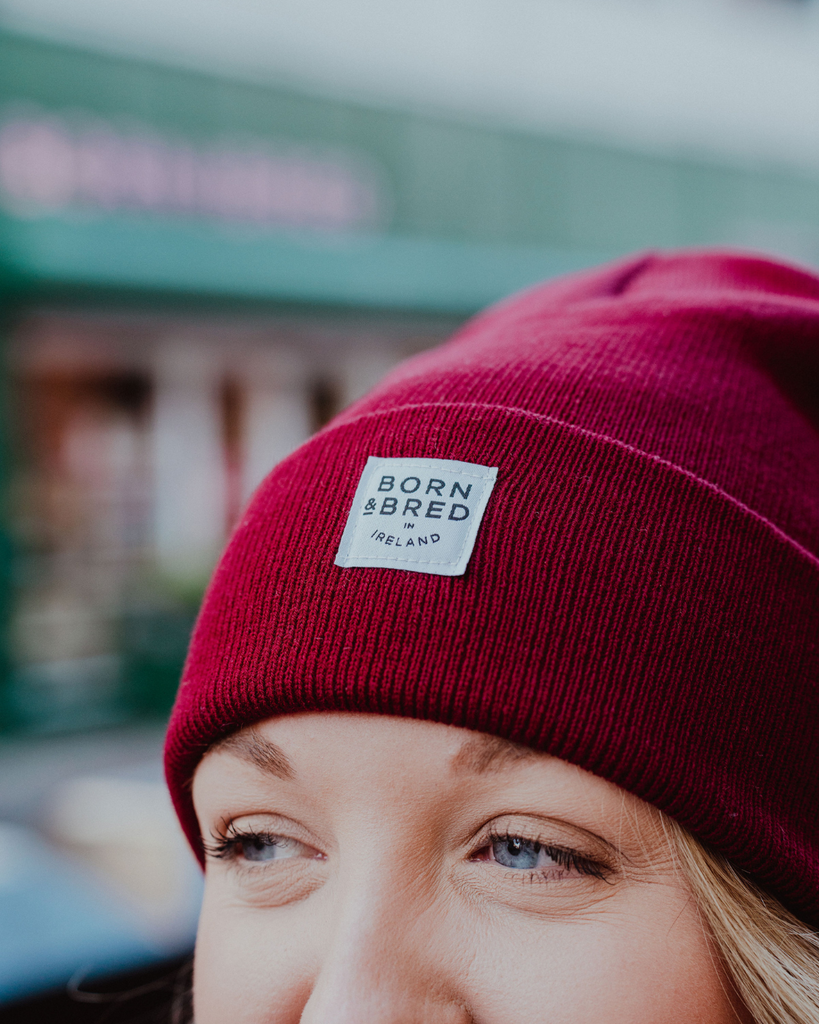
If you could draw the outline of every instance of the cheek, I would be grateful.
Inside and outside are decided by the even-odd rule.
[[[708,1024],[739,1024],[710,944],[695,916],[679,906],[676,915],[649,917],[622,909],[580,921],[520,921],[518,928],[508,928],[499,942],[492,934],[472,965],[472,997],[477,1019],[497,1024],[513,1019],[528,1021],[548,1020],[550,1024]]]
[[[315,955],[310,937],[315,931],[305,919],[305,904],[271,911],[251,908],[228,898],[217,886],[206,886],[197,936],[194,970],[194,1020],[199,1024],[296,1024],[313,984]]]
[[[380,983],[396,991],[444,990],[483,1024],[508,1024],[509,1020],[573,1024],[737,1024],[708,940],[687,898],[665,896],[658,885],[656,899],[639,898],[567,917],[503,911],[486,915],[457,902],[437,905],[407,928],[386,927],[377,937]],[[326,985],[330,962],[348,956],[354,967],[358,959],[348,940],[327,936],[326,903],[309,900],[273,910],[243,906],[214,886],[207,886],[198,936],[194,977],[195,1017],[198,1024],[297,1024],[318,981]],[[374,974],[365,971],[354,987],[365,1004]],[[334,940],[345,944],[345,949],[334,949]]]

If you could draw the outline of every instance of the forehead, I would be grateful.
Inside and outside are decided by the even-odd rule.
[[[291,736],[293,732],[302,733],[302,726],[318,727],[324,741],[328,730],[352,739],[370,730],[375,723],[377,730],[387,734],[412,731],[414,740],[423,750],[438,747],[447,758],[450,768],[457,773],[481,773],[497,771],[525,762],[542,762],[551,756],[500,737],[444,725],[362,714],[314,713],[308,716],[299,715],[270,719],[231,734],[211,746],[208,753],[225,752],[255,767],[260,771],[286,779],[295,779],[296,769],[285,748],[288,738],[297,740],[297,749],[305,743],[304,735]]]
[[[606,814],[622,817],[624,812],[634,819],[660,815],[654,808],[609,782],[556,757],[498,737],[455,726],[394,716],[340,712],[308,712],[270,718],[226,737],[210,748],[194,777],[194,790],[204,774],[221,788],[238,779],[255,780],[254,786],[283,781],[306,792],[347,790],[365,796],[381,783],[395,794],[425,788],[431,795],[448,793],[459,786],[479,785],[500,790],[513,784],[561,801],[603,809]]]

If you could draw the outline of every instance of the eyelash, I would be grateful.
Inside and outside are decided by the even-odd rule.
[[[284,837],[267,831],[239,830],[231,823],[223,833],[212,833],[212,842],[203,842],[203,847],[207,856],[216,859],[229,860],[239,857],[242,842],[260,841],[271,846],[278,846],[283,845]]]
[[[609,866],[570,849],[554,846],[508,831],[490,830],[477,853],[496,843],[507,843],[513,840],[538,843],[542,851],[564,870],[576,872],[581,875],[605,881],[611,870]],[[238,859],[241,855],[241,848],[243,843],[260,841],[271,846],[283,845],[286,840],[280,835],[266,831],[240,830],[231,823],[223,833],[212,834],[212,842],[203,844],[206,855],[215,859],[227,861]],[[544,870],[532,869],[519,871],[521,878],[535,880],[545,875]]]
[[[558,865],[566,870],[575,871],[579,874],[605,881],[612,870],[608,865],[585,856],[574,850],[550,845],[541,841],[509,831],[500,831],[490,830],[480,850],[485,849],[495,843],[507,843],[513,840],[521,840],[538,843],[541,850]],[[544,876],[543,870],[532,869],[528,871],[520,870],[520,876],[531,879]]]

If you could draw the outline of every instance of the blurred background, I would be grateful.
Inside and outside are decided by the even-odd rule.
[[[269,468],[404,357],[438,342],[480,307],[530,283],[646,247],[725,244],[762,249],[809,264],[819,264],[819,0],[245,0],[0,0],[0,1003],[98,972],[134,968],[191,947],[202,882],[176,827],[161,781],[161,736],[204,582],[245,501]]]

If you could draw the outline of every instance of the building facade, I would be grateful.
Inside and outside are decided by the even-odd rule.
[[[782,168],[746,167],[646,155],[617,148],[336,101],[0,33],[0,298],[4,343],[4,651],[0,701],[5,731],[51,731],[110,724],[166,712],[172,697],[201,588],[242,506],[268,469],[405,356],[438,342],[469,314],[520,287],[643,247],[727,243],[779,245],[798,253],[801,237],[819,236],[819,181]]]

